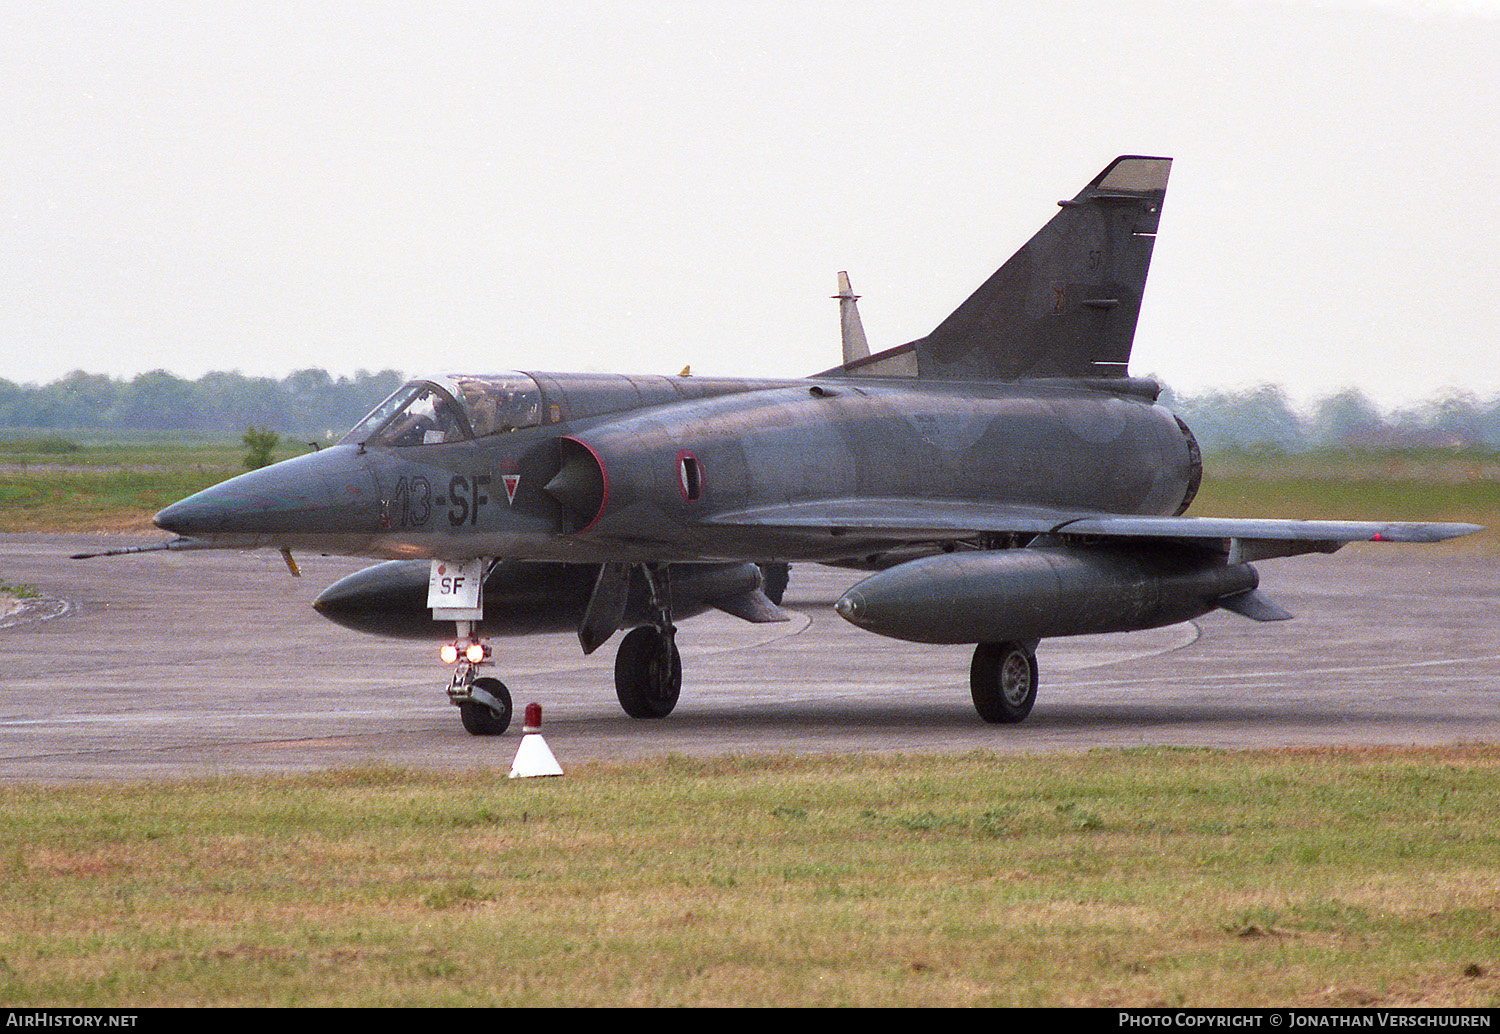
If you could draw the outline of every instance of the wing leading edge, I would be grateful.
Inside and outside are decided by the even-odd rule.
[[[1232,541],[1245,560],[1314,551],[1330,552],[1351,541],[1434,543],[1482,531],[1478,525],[1464,523],[1277,519],[1123,515],[977,501],[879,498],[850,498],[764,507],[721,514],[707,520],[709,524],[792,535],[865,534],[893,540],[944,540],[984,534],[1064,535],[1126,540]]]

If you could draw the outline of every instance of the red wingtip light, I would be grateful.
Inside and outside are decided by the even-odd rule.
[[[1377,532],[1371,537],[1369,541],[1376,542],[1380,542],[1387,541],[1382,533]]]

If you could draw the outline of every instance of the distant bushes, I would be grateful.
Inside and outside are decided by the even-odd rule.
[[[83,448],[79,443],[60,435],[49,435],[40,437],[26,439],[12,444],[16,451],[23,451],[54,455],[66,455],[80,452]]]
[[[335,378],[319,368],[298,371],[281,380],[214,371],[192,382],[163,371],[152,371],[126,381],[77,370],[46,386],[20,385],[0,378],[0,428],[95,428],[119,430],[163,430],[240,433],[247,427],[270,428],[312,439],[341,434],[404,382],[403,374],[392,370]]]
[[[272,453],[281,441],[280,436],[267,428],[252,426],[246,430],[241,442],[247,450],[243,460],[243,465],[248,471],[268,466],[272,463]]]
[[[1186,422],[1205,449],[1212,451],[1280,452],[1291,453],[1323,448],[1379,450],[1444,449],[1500,451],[1500,397],[1484,401],[1471,393],[1450,389],[1429,400],[1389,412],[1382,410],[1358,389],[1348,389],[1317,401],[1307,413],[1295,411],[1282,387],[1263,385],[1242,391],[1214,391],[1195,396],[1177,396],[1167,389],[1160,400]]]

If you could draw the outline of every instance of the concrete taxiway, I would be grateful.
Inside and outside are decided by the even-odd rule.
[[[685,676],[678,710],[664,721],[638,722],[622,715],[611,682],[615,640],[586,658],[571,634],[496,641],[496,673],[511,689],[518,713],[531,700],[544,705],[544,733],[562,765],[653,755],[846,751],[1045,751],[1163,744],[1242,748],[1500,741],[1500,561],[1412,547],[1358,545],[1334,555],[1266,561],[1260,565],[1263,590],[1298,616],[1296,621],[1259,625],[1225,612],[1162,630],[1044,642],[1038,652],[1043,681],[1034,714],[1022,726],[992,727],[977,719],[968,696],[968,647],[927,647],[871,636],[837,618],[831,604],[859,574],[807,565],[795,566],[786,600],[793,622],[754,626],[717,614],[686,621],[679,631]],[[158,553],[75,562],[70,552],[150,541],[68,536],[0,535],[0,581],[34,586],[42,596],[0,616],[0,779],[11,781],[172,778],[224,773],[295,771],[374,762],[419,768],[507,770],[520,738],[519,721],[500,738],[469,737],[442,691],[448,675],[432,644],[366,638],[323,621],[309,606],[320,589],[366,562],[299,555],[303,578],[293,579],[275,552]]]

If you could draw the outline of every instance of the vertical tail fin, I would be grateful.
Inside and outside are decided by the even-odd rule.
[[[1060,202],[1062,210],[929,335],[913,343],[920,377],[1009,380],[1027,377],[1125,377],[1171,163],[1169,158],[1121,155],[1072,200]]]

